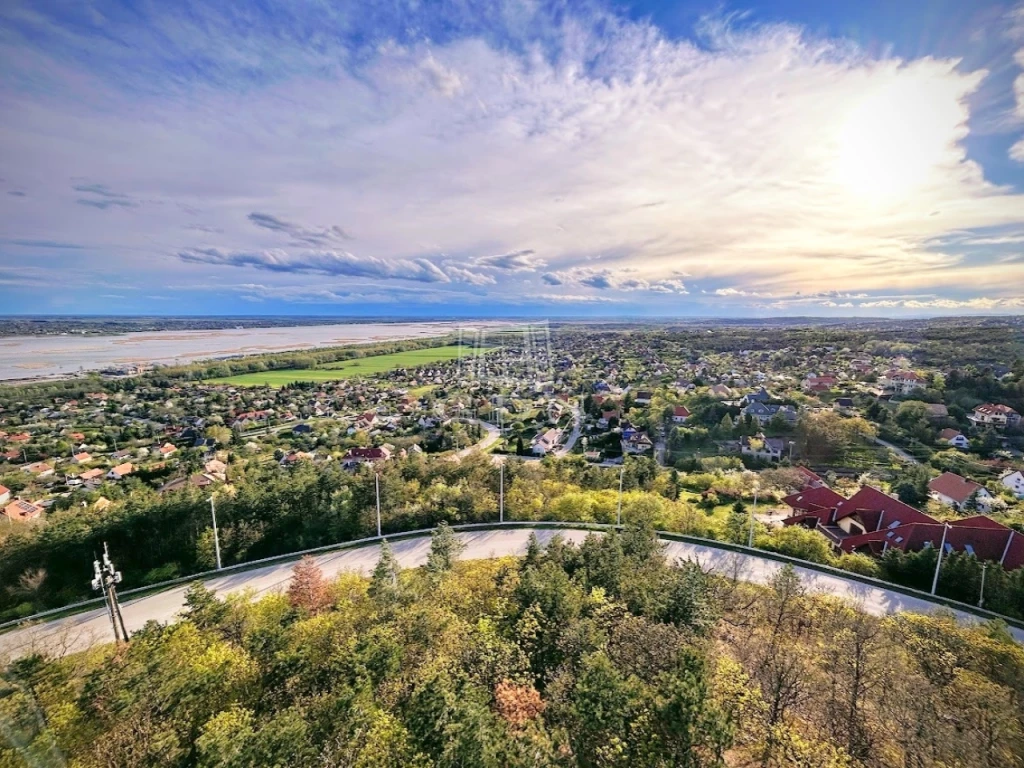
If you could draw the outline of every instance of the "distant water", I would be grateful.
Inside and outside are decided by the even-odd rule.
[[[140,332],[108,336],[16,336],[0,338],[0,380],[67,376],[81,371],[96,370],[133,364],[172,364],[237,355],[307,349],[348,344],[439,336],[457,327],[469,327],[466,323],[424,322],[412,323],[347,324],[218,330]],[[473,323],[473,327],[495,326],[501,323]]]

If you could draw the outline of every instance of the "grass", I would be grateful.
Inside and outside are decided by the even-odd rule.
[[[299,381],[319,382],[353,378],[381,373],[397,368],[412,368],[431,363],[457,359],[460,355],[460,346],[449,345],[346,360],[333,363],[314,369],[286,369],[244,374],[207,380],[211,382],[239,386],[267,386],[278,387]],[[462,355],[470,356],[474,353],[469,349],[462,349]]]

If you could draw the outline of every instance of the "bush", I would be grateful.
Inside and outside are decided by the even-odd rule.
[[[836,561],[836,567],[859,575],[877,578],[880,576],[880,570],[876,561],[871,557],[867,555],[855,553],[843,553]]]
[[[758,537],[755,544],[759,548],[816,563],[828,565],[832,565],[834,561],[829,543],[820,533],[798,526],[787,526],[774,530],[767,535]]]

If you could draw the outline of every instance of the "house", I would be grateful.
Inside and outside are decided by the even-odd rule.
[[[0,484],[0,505],[6,504],[10,500],[11,496],[11,491],[6,487]]]
[[[391,457],[391,451],[386,447],[382,447],[352,448],[344,455],[344,460],[347,464],[366,463],[373,463],[381,461],[388,461]]]
[[[49,463],[39,461],[41,462],[35,462],[22,466],[21,468],[24,472],[35,475],[40,478],[47,477],[53,475],[54,469]]]
[[[819,376],[812,373],[802,381],[801,386],[803,390],[812,393],[820,393],[828,391],[837,385],[838,381],[836,377],[825,375]]]
[[[790,423],[795,423],[798,417],[796,411],[792,406],[786,405],[767,404],[759,401],[751,401],[742,411],[743,416],[749,416],[763,426],[767,425],[777,414]]]
[[[979,484],[951,472],[946,472],[931,480],[928,484],[931,497],[938,501],[959,511],[963,509],[972,496],[975,496],[978,504],[986,506],[991,502],[991,496],[987,490]]]
[[[77,464],[83,464],[91,461],[93,457],[87,452],[82,452],[72,455],[72,463]]]
[[[645,433],[641,432],[630,431],[624,433],[621,442],[622,451],[624,455],[637,455],[642,454],[653,449],[653,443]]]
[[[956,429],[950,428],[946,428],[941,431],[939,435],[939,442],[943,442],[959,449],[964,450],[969,447],[969,439]]]
[[[925,405],[928,413],[927,418],[934,421],[940,421],[949,417],[948,407],[944,404],[939,403],[935,404],[930,403]]]
[[[979,406],[966,418],[978,427],[991,427],[998,429],[1013,428],[1019,426],[1021,419],[1020,414],[1007,405],[987,403]]]
[[[175,478],[165,483],[158,489],[160,494],[176,491],[190,486],[201,489],[208,487],[216,482],[214,478],[206,474],[197,473],[187,477],[181,477]]]
[[[562,434],[561,430],[553,428],[534,438],[532,445],[532,450],[535,455],[544,456],[557,446]]]
[[[3,507],[3,512],[11,522],[23,522],[37,517],[43,512],[43,507],[26,500],[17,499]]]
[[[652,395],[651,392],[642,390],[637,392],[635,398],[634,402],[638,405],[646,405],[650,404]]]
[[[1024,472],[1017,470],[1004,475],[1000,479],[1000,483],[1007,488],[1019,499],[1024,499]]]
[[[907,395],[926,386],[926,380],[914,371],[898,369],[891,369],[881,376],[880,383],[882,387],[897,394]]]
[[[936,523],[934,519],[873,487],[864,485],[848,500],[825,487],[808,490],[785,498],[784,502],[794,510],[794,514],[784,520],[783,525],[798,524],[819,530],[836,545],[849,536],[878,531],[888,526],[897,526],[909,523]]]
[[[710,387],[710,395],[716,398],[728,398],[732,396],[732,390],[723,384],[716,384]]]
[[[20,432],[22,433],[11,434],[6,437],[7,441],[12,442],[27,442],[31,439],[31,435],[26,432]]]
[[[129,458],[133,455],[133,451],[130,449],[120,449],[111,454],[111,458],[117,461],[122,461],[125,459]]]
[[[78,475],[78,479],[83,482],[101,482],[104,475],[104,470],[99,468],[95,468],[86,471]]]
[[[837,397],[833,403],[833,409],[843,412],[848,412],[854,408],[854,402],[852,398],[848,397]]]
[[[204,472],[209,475],[222,482],[226,479],[227,465],[222,461],[215,459],[211,459],[204,464]]]
[[[312,433],[313,429],[311,425],[307,423],[296,424],[292,429],[293,434],[307,434]]]
[[[1024,566],[1024,535],[983,515],[972,517],[949,521],[945,524],[936,521],[909,523],[846,538],[840,544],[840,549],[849,552],[862,552],[880,555],[890,547],[895,547],[905,552],[916,551],[931,547],[936,548],[943,544],[945,553],[963,552],[983,561],[997,562],[1008,571]]]
[[[767,404],[771,400],[771,396],[765,388],[761,387],[758,391],[746,394],[741,400],[741,406],[746,406],[754,402],[758,402]]]
[[[740,439],[741,454],[757,459],[769,461],[780,461],[785,450],[785,441],[781,438],[766,438],[762,432],[753,437],[745,436]]]
[[[672,422],[678,424],[685,424],[691,413],[687,407],[682,405],[673,407]]]
[[[108,472],[106,476],[109,480],[117,481],[133,473],[135,467],[130,463],[124,463],[115,467]]]
[[[169,443],[165,443],[157,450],[162,458],[167,458],[177,452],[177,448],[173,444]]]

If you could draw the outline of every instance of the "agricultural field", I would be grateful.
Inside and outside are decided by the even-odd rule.
[[[221,383],[239,386],[268,386],[278,387],[299,381],[319,382],[353,378],[380,373],[397,368],[412,368],[426,364],[454,360],[460,356],[460,348],[457,344],[353,359],[336,362],[313,369],[285,369],[246,374],[207,380],[213,383]],[[462,355],[467,356],[474,354],[471,349],[463,348]]]

